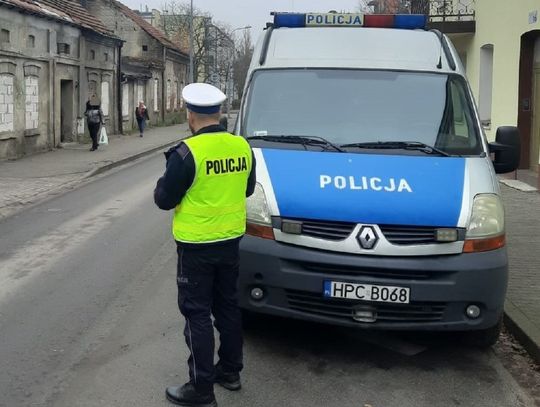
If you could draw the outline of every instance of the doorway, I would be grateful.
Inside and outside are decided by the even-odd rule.
[[[540,48],[540,30],[533,30],[522,35],[521,40],[520,60],[519,69],[518,126],[521,137],[521,154],[520,169],[525,169],[538,170],[540,126],[540,67],[538,59]],[[535,54],[535,47],[538,49]]]
[[[73,142],[74,138],[74,118],[73,114],[74,110],[74,95],[73,80],[61,80],[61,85],[60,114],[61,112],[60,123],[61,134],[60,141],[63,142]]]
[[[540,158],[540,63],[535,65],[533,80],[534,107],[533,112],[533,123],[530,140],[530,169],[534,171],[538,171]]]

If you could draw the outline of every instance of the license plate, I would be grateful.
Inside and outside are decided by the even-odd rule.
[[[410,301],[410,289],[405,287],[385,286],[329,281],[324,281],[324,297],[331,298],[339,298],[363,301],[397,303],[408,304]]]

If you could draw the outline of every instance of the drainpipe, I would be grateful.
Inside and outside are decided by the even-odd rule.
[[[122,70],[121,57],[122,53],[123,41],[120,41],[117,50],[118,57],[117,62],[117,93],[118,97],[117,102],[118,126],[118,130],[120,134],[124,134],[123,129],[123,97],[122,88],[123,90],[122,81]]]
[[[163,68],[164,66],[162,73],[162,122],[163,126],[165,124],[166,106],[166,86],[165,82],[166,60],[166,54],[167,50],[165,46],[163,46]]]

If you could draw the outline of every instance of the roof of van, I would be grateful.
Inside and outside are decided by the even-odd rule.
[[[277,28],[272,32],[265,63],[261,68],[278,68],[293,67],[386,69],[409,70],[443,72],[453,72],[448,65],[440,40],[435,33],[429,31],[379,28],[310,27],[306,28]],[[256,51],[253,69],[259,67],[259,57],[267,30],[260,38]],[[442,69],[436,68],[442,52]],[[458,72],[462,69],[458,60]]]

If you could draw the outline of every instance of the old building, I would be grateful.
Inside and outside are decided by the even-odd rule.
[[[186,82],[187,67],[190,58],[165,36],[161,31],[150,24],[135,12],[116,0],[87,0],[86,5],[87,9],[100,20],[125,42],[122,51],[121,65],[122,77],[122,96],[121,109],[124,131],[137,128],[134,113],[139,100],[143,100],[148,108],[151,124],[158,125],[178,123],[184,120],[185,114],[180,101],[181,90]]]
[[[430,11],[431,25],[448,34],[459,52],[479,108],[479,112],[485,133],[489,140],[495,140],[497,128],[507,125],[519,127],[521,136],[521,154],[520,177],[533,183],[534,174],[540,170],[540,5],[537,0],[526,0],[515,2],[504,0],[423,0]]]
[[[81,141],[86,130],[83,118],[86,102],[92,93],[101,98],[109,132],[116,132],[119,126],[117,104],[119,51],[122,43],[109,29],[84,9],[79,3],[66,0],[43,0],[38,3],[24,0],[0,0],[0,158],[15,158],[23,155],[56,147],[64,142]]]

